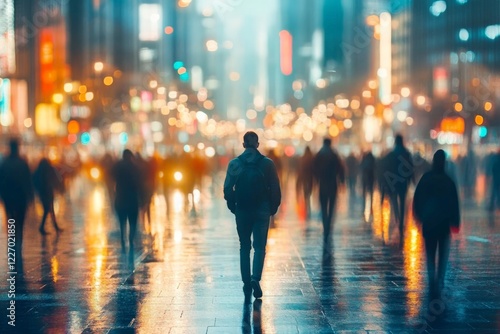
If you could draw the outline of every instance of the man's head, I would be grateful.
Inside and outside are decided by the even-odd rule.
[[[432,167],[433,169],[434,170],[438,172],[444,172],[445,166],[446,156],[445,152],[441,149],[440,149],[436,151],[433,157]]]
[[[395,138],[395,145],[398,146],[403,146],[403,136],[401,134],[397,134]]]
[[[251,131],[247,131],[249,132],[246,132],[243,138],[243,147],[246,148],[253,148],[257,149],[259,146],[258,136],[255,132]]]
[[[15,138],[11,138],[9,142],[10,156],[15,157],[19,156],[19,140]]]
[[[331,146],[331,142],[332,142],[330,138],[324,138],[323,143],[324,146],[328,146],[329,148]]]
[[[133,154],[129,149],[125,149],[123,152],[123,160],[130,161],[133,159]]]

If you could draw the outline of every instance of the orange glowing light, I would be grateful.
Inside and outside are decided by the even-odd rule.
[[[460,117],[455,117],[457,118],[444,118],[441,122],[441,131],[446,132],[451,132],[456,133],[463,134],[465,129],[465,123],[464,119]]]
[[[165,34],[169,35],[173,33],[174,32],[174,28],[170,26],[166,26],[164,30]]]
[[[72,120],[68,122],[67,129],[69,134],[75,134],[79,132],[80,128],[78,121]]]

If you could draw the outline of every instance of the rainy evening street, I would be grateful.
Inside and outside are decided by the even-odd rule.
[[[386,200],[383,210],[375,206],[373,223],[365,223],[360,212],[359,201],[351,200],[350,210],[346,190],[341,195],[331,251],[324,251],[321,240],[322,230],[316,207],[310,222],[299,219],[300,213],[292,191],[286,193],[282,207],[270,231],[262,286],[264,291],[263,300],[245,303],[239,273],[239,258],[237,236],[233,218],[222,199],[220,182],[207,178],[202,192],[195,191],[195,211],[178,191],[169,196],[168,219],[164,195],[154,195],[152,237],[147,237],[141,224],[142,247],[136,249],[133,263],[120,252],[119,229],[103,186],[83,178],[77,178],[65,197],[58,198],[56,207],[64,232],[57,238],[51,226],[47,227],[49,234],[43,238],[38,231],[38,205],[31,211],[25,228],[24,275],[16,278],[16,333],[326,333],[498,333],[500,329],[500,219],[488,217],[482,207],[465,207],[462,231],[453,237],[446,287],[440,300],[429,300],[426,290],[425,259],[420,231],[411,221],[407,229],[407,240],[401,252],[398,245],[397,228],[388,224],[389,206]],[[6,275],[2,269],[0,295],[3,311],[7,304]],[[2,320],[1,334],[11,330]],[[1,264],[6,267],[6,253],[2,251]],[[6,235],[2,233],[0,245],[5,248]]]

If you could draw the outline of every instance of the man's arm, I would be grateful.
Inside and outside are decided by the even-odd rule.
[[[270,189],[270,203],[271,215],[275,215],[280,205],[281,201],[281,194],[280,183],[276,167],[271,159],[269,164],[268,173],[268,182]]]
[[[229,163],[228,168],[225,179],[224,184],[223,193],[224,191],[224,199],[226,200],[227,206],[232,213],[235,213],[236,205],[236,201],[234,188],[236,181],[237,176],[240,169],[240,167],[236,160],[234,160]]]

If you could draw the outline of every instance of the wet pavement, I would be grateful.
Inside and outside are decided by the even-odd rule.
[[[152,225],[141,228],[141,247],[136,247],[132,256],[121,253],[118,227],[102,185],[77,178],[66,197],[57,200],[59,223],[65,230],[59,237],[47,223],[49,235],[42,237],[38,232],[39,204],[33,208],[26,224],[22,268],[17,267],[16,292],[16,327],[7,325],[8,290],[7,279],[5,219],[2,212],[2,231],[0,235],[0,292],[1,314],[0,333],[342,333],[500,333],[500,215],[488,216],[482,207],[471,205],[463,206],[464,217],[461,232],[453,237],[446,286],[441,298],[430,298],[427,292],[424,251],[420,231],[409,218],[404,245],[400,250],[397,228],[389,220],[390,211],[387,201],[382,207],[376,206],[370,223],[364,221],[359,200],[348,200],[345,192],[341,196],[332,245],[324,249],[317,209],[309,223],[300,218],[302,211],[292,191],[287,191],[279,214],[270,230],[262,285],[264,296],[261,301],[245,302],[239,275],[239,249],[234,219],[223,203],[221,181],[207,180],[206,187],[194,194],[195,212],[192,206],[193,198],[186,199],[177,191],[168,196],[168,206],[162,193],[154,196]]]

